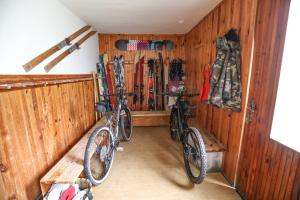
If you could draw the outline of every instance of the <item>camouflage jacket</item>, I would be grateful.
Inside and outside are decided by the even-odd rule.
[[[221,108],[226,108],[237,112],[241,111],[241,51],[239,43],[232,41],[228,40],[224,37],[217,38],[216,46],[217,48],[217,54],[215,62],[212,64],[210,84],[209,102]]]

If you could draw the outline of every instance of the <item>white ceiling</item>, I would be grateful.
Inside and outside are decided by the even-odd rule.
[[[187,33],[222,0],[59,0],[77,15],[89,24],[96,28],[101,33],[120,33],[153,34],[180,34]],[[179,23],[180,20],[184,20],[184,23]]]

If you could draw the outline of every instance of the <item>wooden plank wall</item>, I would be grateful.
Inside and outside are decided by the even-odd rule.
[[[214,61],[216,53],[215,41],[216,37],[223,35],[231,28],[236,28],[239,34],[242,51],[242,106],[243,110],[239,113],[231,112],[211,106],[206,105],[199,103],[199,107],[196,114],[197,119],[201,127],[211,133],[225,145],[227,149],[223,158],[223,168],[225,176],[233,183],[236,176],[237,163],[244,118],[247,95],[247,90],[249,78],[249,72],[251,60],[251,56],[256,10],[256,1],[250,0],[224,0],[213,10],[196,26],[185,36],[185,45],[187,65],[187,86],[190,91],[199,91],[203,80],[202,71],[207,64],[210,64]]]
[[[266,0],[262,1],[258,1],[258,5],[254,49],[254,56],[251,83],[249,97],[253,99],[257,106],[257,110],[254,114],[252,123],[246,125],[241,153],[237,183],[238,190],[247,199],[270,199],[277,200],[288,199],[300,200],[300,153],[294,151],[270,138],[270,132],[276,96],[285,36],[290,0]]]
[[[184,49],[184,40],[183,35],[154,35],[146,34],[142,35],[124,34],[99,34],[99,51],[101,54],[106,53],[108,54],[110,60],[112,60],[115,55],[118,56],[123,55],[125,60],[134,61],[134,58],[137,51],[120,51],[116,49],[114,45],[116,40],[121,39],[144,40],[171,40],[175,43],[176,47],[171,51],[141,51],[145,56],[146,60],[153,58],[158,58],[158,52],[161,52],[165,62],[168,57],[170,61],[175,58],[180,58],[184,59],[185,54]],[[133,84],[134,64],[125,64],[125,79],[127,91],[133,91]],[[147,105],[147,101],[149,93],[148,92],[148,69],[147,65],[144,65],[144,89],[145,99],[143,103],[143,110],[147,110],[148,106]],[[128,97],[128,104],[131,109],[132,107],[132,97]],[[113,69],[113,65],[110,65],[112,71]]]
[[[65,153],[77,142],[84,132],[90,128],[95,122],[93,80],[87,81],[40,87],[0,91],[0,177],[0,199],[31,199],[35,199],[40,193],[40,188],[39,183],[40,179],[61,157]],[[20,82],[20,80],[56,80],[55,76],[18,76],[12,77],[0,76],[1,83],[8,79],[12,82]],[[60,79],[82,77],[78,75],[65,75],[63,76],[56,76]]]

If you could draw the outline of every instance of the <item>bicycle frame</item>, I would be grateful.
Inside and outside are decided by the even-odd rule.
[[[185,124],[186,126],[184,127],[188,127],[188,126],[184,120],[183,118],[182,120],[184,114],[183,111],[184,113],[183,109],[183,105],[181,104],[185,103],[180,101],[182,101],[182,97],[178,97],[175,104],[175,108],[177,112],[178,127],[178,131],[180,139],[180,141],[184,142],[183,139],[183,137],[185,130],[183,126]]]
[[[118,147],[119,143],[118,135],[119,129],[119,124],[121,112],[122,106],[126,104],[125,103],[126,99],[124,99],[124,94],[121,90],[120,92],[117,96],[117,106],[115,107],[110,115],[107,113],[106,112],[106,117],[107,121],[105,125],[109,127],[109,131],[112,132],[113,138],[114,136],[112,143],[113,141],[113,146],[114,148]]]

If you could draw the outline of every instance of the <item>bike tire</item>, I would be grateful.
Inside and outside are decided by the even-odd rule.
[[[120,118],[120,123],[121,133],[124,141],[129,141],[131,138],[133,126],[131,113],[129,108],[126,106],[121,109],[121,113],[124,109],[125,113],[126,117],[125,117],[121,115]]]
[[[170,118],[170,133],[171,139],[175,141],[179,139],[178,132],[178,125],[177,110],[174,108],[172,108]]]
[[[90,137],[89,138],[86,148],[84,158],[84,167],[85,173],[87,178],[91,181],[92,185],[96,186],[102,183],[107,177],[112,167],[112,165],[114,157],[113,140],[113,136],[109,129],[110,128],[106,126],[102,126],[94,130]],[[104,139],[99,142],[101,145],[100,149],[101,148],[99,152],[93,152],[93,148],[95,147],[94,142],[98,147],[96,141],[99,135],[101,139]],[[102,154],[109,160],[106,164],[105,161],[101,159]],[[99,148],[95,149],[99,151]],[[106,148],[104,151],[104,147]],[[101,169],[101,173],[99,172]],[[94,175],[98,175],[97,177]]]
[[[186,143],[189,143],[189,136],[191,136],[191,139],[196,147],[190,147],[197,151],[192,155],[188,155],[186,151],[187,151],[187,148],[188,147],[184,146],[188,144],[184,144],[183,152],[184,162],[186,170],[187,173],[190,179],[193,183],[200,184],[204,179],[206,175],[207,165],[207,156],[205,148],[205,145],[200,133],[199,132],[196,128],[191,127],[187,129],[187,133],[185,135],[184,141],[186,141]],[[200,174],[194,174],[194,169],[196,169],[196,171]],[[195,159],[194,156],[198,156]]]

